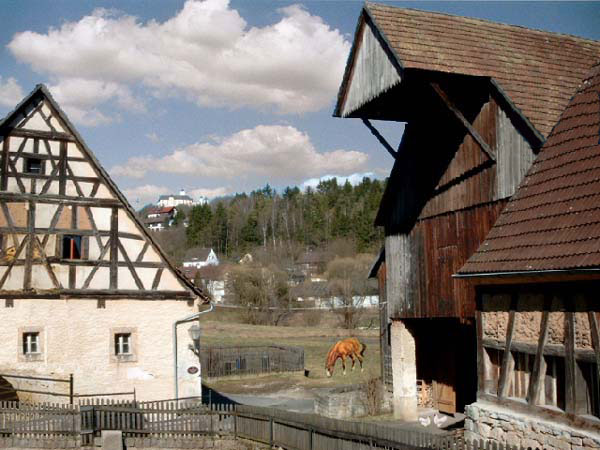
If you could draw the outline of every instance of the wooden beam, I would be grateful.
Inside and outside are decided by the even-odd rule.
[[[565,385],[566,389],[565,398],[565,409],[567,413],[575,414],[576,410],[576,376],[575,367],[576,363],[575,356],[575,313],[572,311],[565,311]]]
[[[56,140],[70,142],[76,142],[76,139],[71,135],[66,133],[60,132],[21,129],[17,128],[14,128],[7,131],[10,135],[20,137],[38,138]]]
[[[529,354],[535,356],[537,354],[538,344],[514,341],[514,339],[511,344],[512,351]],[[552,356],[564,358],[566,354],[564,345],[558,344],[550,344],[546,343],[543,350],[543,356]],[[595,362],[595,354],[593,350],[589,349],[575,349],[575,356],[576,360],[580,360],[586,362]],[[491,348],[499,350],[505,350],[505,342],[490,338],[483,338],[483,346],[486,348]]]
[[[106,245],[99,247],[101,248],[101,252],[98,259],[100,261],[93,268],[84,282],[83,286],[82,284],[82,289],[88,289],[91,282],[91,281],[99,268],[103,264],[100,264],[107,252],[110,247],[110,240],[108,240],[106,244]],[[109,264],[110,266],[110,262],[105,262]]]
[[[67,147],[67,143],[63,141],[60,142],[59,155],[59,197],[63,198],[66,194],[66,165]]]
[[[86,198],[74,197],[63,195],[50,195],[42,196],[25,193],[20,193],[0,192],[0,202],[25,202],[30,200],[34,200],[38,203],[59,203],[67,205],[75,205],[101,207],[123,206],[117,199],[102,199],[87,197]]]
[[[479,307],[476,312],[476,328],[477,350],[477,368],[478,390],[478,394],[485,392],[485,368],[484,359],[483,336],[483,317],[482,312]],[[478,292],[477,296],[482,295]],[[478,299],[478,303],[480,306],[479,297]]]
[[[544,347],[546,344],[549,328],[549,315],[552,298],[547,294],[544,298],[544,311],[543,309],[538,342],[538,347],[535,357],[533,369],[530,378],[527,400],[529,404],[536,404],[539,400],[542,383],[542,376],[545,375],[541,373],[543,358]]]
[[[99,298],[119,300],[137,299],[144,300],[190,300],[196,298],[190,291],[167,291],[135,290],[90,289],[86,290],[80,289],[64,289],[60,290],[54,289],[50,289],[44,292],[34,291],[29,292],[19,291],[7,291],[2,293],[2,298],[19,299],[34,299],[38,298],[45,299],[62,299],[77,298],[95,300]]]
[[[3,138],[2,159],[0,179],[0,190],[5,191],[7,188],[8,174],[8,170],[9,148],[10,136],[6,135]]]
[[[109,284],[111,289],[118,289],[118,210],[115,206],[112,210],[111,217],[110,244],[111,242],[110,251],[110,280]]]
[[[27,218],[28,232],[27,239],[26,260],[26,264],[24,268],[24,289],[27,290],[31,289],[32,266],[33,262],[34,240],[35,236],[36,202],[29,202],[28,205]]]
[[[48,257],[49,263],[56,264],[67,267],[75,266],[90,267],[106,267],[110,268],[112,262],[103,260],[89,260],[79,259],[75,260],[63,259],[59,257]],[[164,267],[164,263],[160,262],[132,262],[133,268],[160,268]],[[0,262],[0,267],[4,267],[12,265],[17,266],[23,266],[27,263],[25,259],[16,259],[9,263]],[[118,261],[116,266],[120,268],[125,267],[129,267],[125,261]],[[110,244],[109,249],[110,251]]]
[[[118,241],[118,247],[125,260],[125,262],[139,290],[144,290],[144,287],[125,249],[121,243],[122,242]]]
[[[363,122],[371,132],[378,140],[390,154],[395,160],[398,154],[387,141],[371,123],[368,119],[363,118],[362,120]]]
[[[515,320],[516,316],[516,310],[518,294],[513,293],[511,297],[511,302],[507,329],[507,333],[502,364],[500,371],[498,391],[498,397],[506,397],[508,392],[508,379],[512,371],[510,366],[512,365],[511,345],[514,333]]]
[[[493,151],[477,131],[450,99],[438,83],[430,82],[431,86],[447,107],[463,125],[469,133],[478,144],[481,149],[491,161],[496,161]]]
[[[589,321],[592,340],[592,344],[594,349],[595,354],[596,370],[596,386],[591,387],[595,390],[596,395],[595,398],[598,399],[600,398],[600,328],[598,322],[597,313],[593,309],[592,302],[589,302],[589,306],[588,317]]]

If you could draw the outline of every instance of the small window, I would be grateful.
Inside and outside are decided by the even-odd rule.
[[[14,299],[5,299],[5,307],[8,308],[13,308],[14,306]]]
[[[116,333],[115,336],[115,355],[120,356],[127,356],[132,354],[131,347],[131,333]]]
[[[82,236],[64,235],[62,242],[62,255],[63,259],[82,259],[82,245],[81,247],[82,240]]]
[[[35,174],[41,174],[43,173],[43,169],[42,160],[39,158],[26,158],[25,161],[25,171],[26,173]]]
[[[40,353],[39,332],[27,332],[23,334],[23,355],[31,355]]]

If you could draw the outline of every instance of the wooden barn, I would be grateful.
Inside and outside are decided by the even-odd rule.
[[[185,344],[175,346],[173,332],[176,322],[197,312],[206,297],[173,267],[166,256],[137,218],[135,212],[43,85],[38,85],[0,124],[0,293],[2,313],[0,332],[0,372],[4,374],[74,376],[76,395],[128,392],[137,391],[138,398],[172,398],[177,391],[192,395],[198,392],[198,375],[193,380],[184,369],[199,362]],[[178,330],[182,335],[179,342],[189,339],[184,330]],[[39,386],[27,390],[44,392]],[[180,366],[174,371],[174,362]]]
[[[477,251],[459,271],[459,277],[471,280],[477,287],[477,320],[478,386],[477,403],[468,407],[470,437],[491,439],[525,447],[564,447],[579,444],[577,448],[598,448],[600,443],[600,306],[598,299],[600,274],[600,62],[593,69],[561,117],[520,186]],[[502,414],[511,425],[514,434],[491,433],[490,426],[499,429],[498,414]],[[557,435],[564,441],[562,446],[553,441]]]
[[[433,405],[443,412],[454,413],[476,399],[475,292],[466,282],[451,277],[478,248],[520,182],[580,82],[600,54],[600,42],[475,19],[366,3],[360,16],[334,115],[346,118],[360,118],[395,160],[375,224],[385,228],[385,260],[378,264],[383,291],[384,356],[384,381],[393,387],[395,413],[398,417],[415,420],[417,408],[416,380],[431,393]],[[405,122],[405,131],[397,149],[380,135],[370,120]]]

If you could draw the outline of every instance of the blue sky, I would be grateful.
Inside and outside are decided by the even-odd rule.
[[[132,202],[139,207],[163,194],[185,188],[190,194],[212,196],[259,188],[267,183],[279,188],[289,185],[301,185],[328,175],[360,179],[363,174],[383,178],[390,172],[392,160],[359,120],[331,118],[335,99],[362,4],[358,1],[309,1],[299,2],[260,0],[155,1],[127,0],[95,2],[80,0],[26,1],[6,0],[0,20],[0,116],[5,114],[38,83],[46,83],[94,152]],[[600,2],[385,2],[394,5],[481,18],[600,40]],[[394,145],[401,139],[402,127],[396,124],[381,124],[384,133]]]

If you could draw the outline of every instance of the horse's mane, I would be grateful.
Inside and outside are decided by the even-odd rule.
[[[326,367],[330,367],[334,364],[338,354],[337,347],[339,343],[338,341],[330,350],[328,353],[327,358]]]

